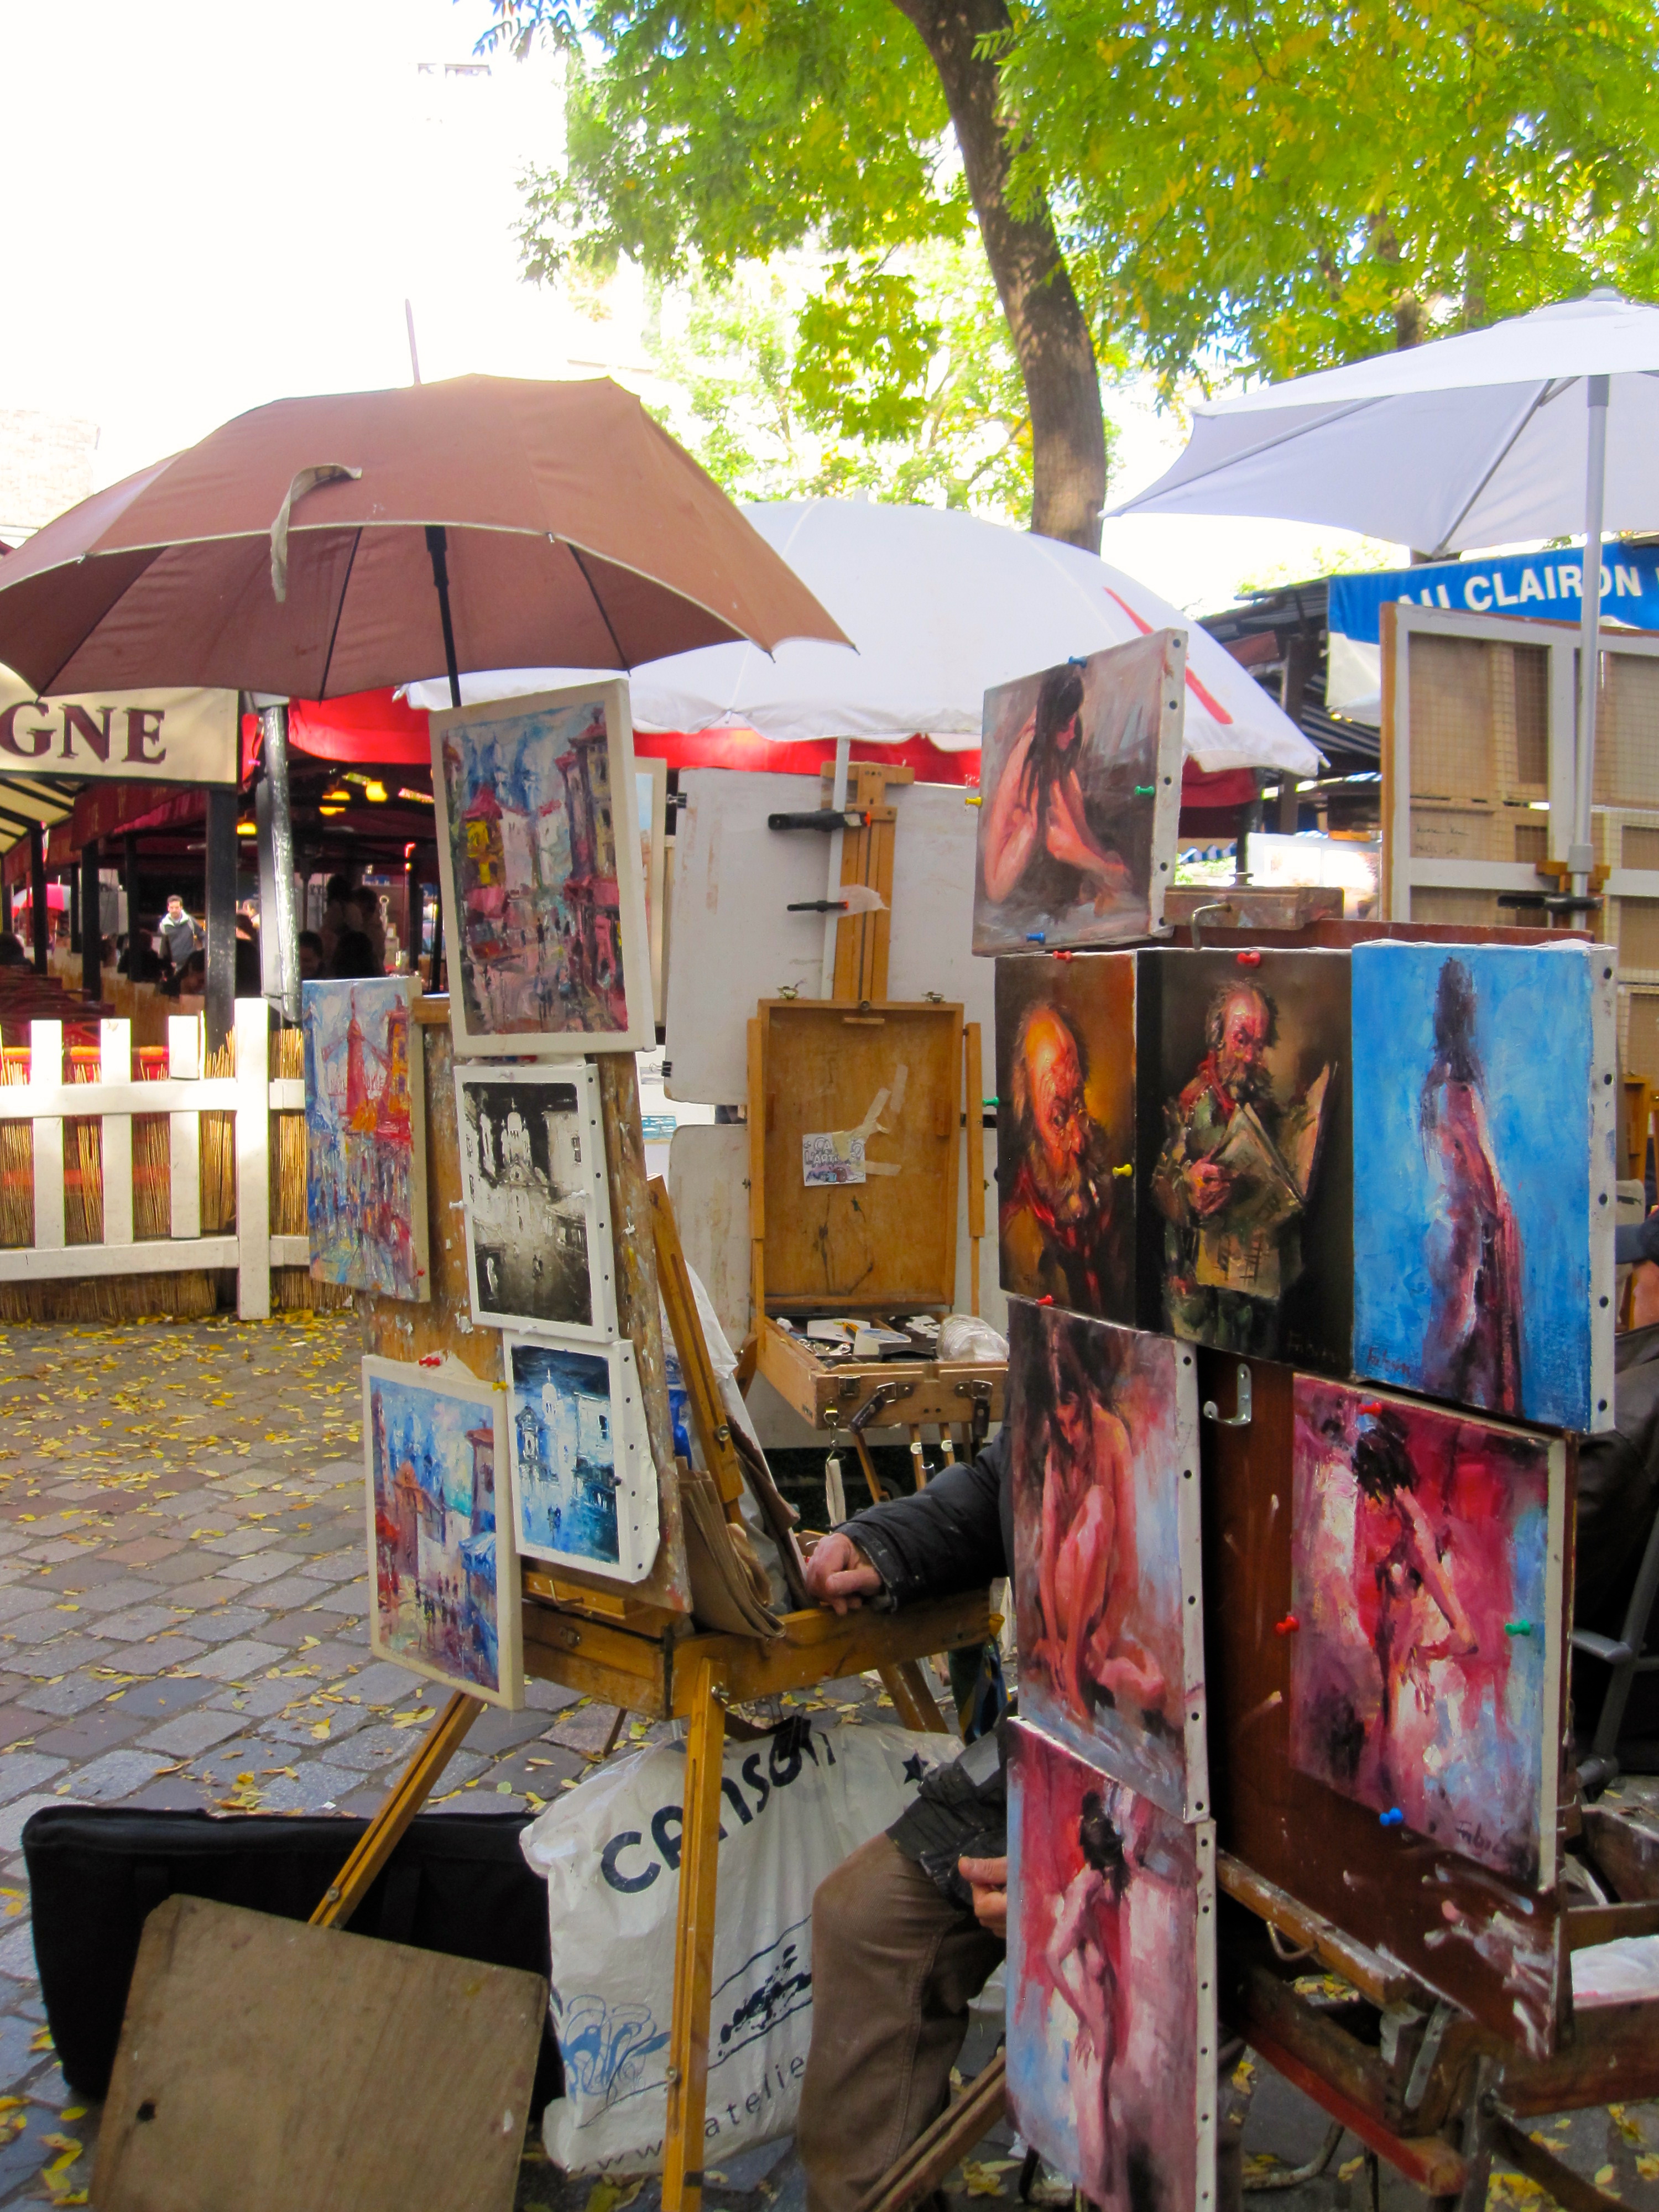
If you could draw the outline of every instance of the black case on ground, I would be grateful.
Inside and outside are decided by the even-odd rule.
[[[66,2081],[79,2094],[100,2100],[107,2091],[143,1923],[150,1910],[175,1893],[298,1920],[308,1920],[368,1823],[343,1816],[232,1815],[68,1806],[42,1808],[28,1819],[21,1835],[31,1889],[33,1941],[48,2021]],[[525,1863],[519,1843],[529,1814],[417,1815],[348,1924],[353,1933],[548,1976],[550,1968],[546,1884]],[[531,2118],[563,2088],[557,2047],[545,2021]]]

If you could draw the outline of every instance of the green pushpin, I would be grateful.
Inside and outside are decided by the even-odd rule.
[[[1508,1637],[1522,1637],[1530,1636],[1533,1632],[1533,1624],[1527,1620],[1509,1621],[1504,1624],[1504,1632]]]

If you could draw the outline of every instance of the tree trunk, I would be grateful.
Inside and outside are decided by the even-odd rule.
[[[1098,553],[1106,483],[1105,441],[1097,368],[1089,330],[1070,278],[1046,201],[1022,220],[1008,206],[1008,181],[1013,149],[1000,115],[997,64],[975,54],[976,40],[1008,32],[1012,21],[1005,0],[893,0],[918,31],[939,76],[963,161],[969,194],[1022,372],[1032,422],[1034,486],[1032,531]]]

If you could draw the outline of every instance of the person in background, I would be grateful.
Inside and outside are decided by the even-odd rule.
[[[174,969],[179,969],[202,945],[203,939],[197,924],[185,909],[181,896],[175,892],[168,896],[166,912],[160,924],[160,930],[167,955]]]
[[[322,938],[318,933],[308,930],[301,933],[298,939],[298,957],[301,981],[320,980],[326,975],[326,956]]]
[[[330,975],[336,980],[359,980],[378,977],[382,970],[374,959],[372,944],[365,933],[353,927],[342,932],[337,940],[329,970]]]
[[[179,965],[175,967],[170,978],[165,979],[160,988],[167,995],[179,998],[202,996],[205,989],[205,953],[198,949],[189,953]]]
[[[0,967],[22,966],[27,964],[27,956],[21,940],[14,932],[0,933]]]

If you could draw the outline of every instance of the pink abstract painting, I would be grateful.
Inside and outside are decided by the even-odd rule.
[[[1102,2212],[1197,2212],[1212,2191],[1216,2075],[1213,1825],[1182,1823],[1029,1726],[1011,1723],[1007,2075],[1010,2106],[1021,2133]]]
[[[1399,1825],[1523,1882],[1548,1887],[1553,1881],[1559,1732],[1565,1446],[1558,1441],[1394,1397],[1302,1376],[1296,1379],[1292,1534],[1291,1757],[1298,1768]]]

